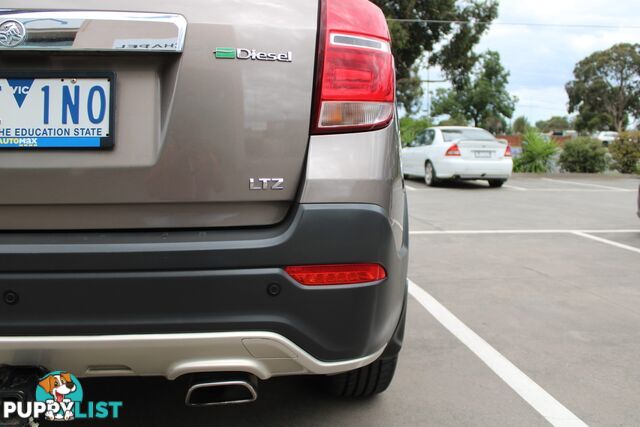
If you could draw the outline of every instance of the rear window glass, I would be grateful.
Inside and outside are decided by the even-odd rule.
[[[494,136],[490,133],[484,130],[480,129],[443,129],[442,131],[445,142],[450,142],[464,140],[473,140],[492,141],[496,140]]]

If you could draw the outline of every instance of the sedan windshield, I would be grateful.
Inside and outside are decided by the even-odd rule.
[[[469,128],[467,129],[443,129],[442,131],[445,142],[451,142],[465,140],[496,141],[495,137],[490,133],[484,130],[480,129]]]

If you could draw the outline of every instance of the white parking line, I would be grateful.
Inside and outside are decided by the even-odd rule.
[[[516,186],[509,184],[504,184],[503,187],[506,188],[515,190],[520,191],[528,191],[528,189],[523,187]]]
[[[478,357],[497,375],[523,399],[554,426],[586,426],[586,424],[541,387],[532,380],[512,363],[468,327],[427,292],[413,282],[409,280],[409,292],[430,314]]]
[[[563,192],[586,193],[617,193],[630,192],[634,193],[638,191],[634,189],[625,189],[612,187],[598,188],[528,188],[516,186],[510,184],[506,184],[502,187],[508,190],[523,192],[542,192],[559,193]],[[430,188],[424,187],[418,188],[405,184],[406,189],[411,192],[420,191],[436,190],[439,188]],[[489,187],[481,186],[476,186],[477,189],[489,189]],[[594,184],[589,184],[589,186],[596,185]],[[446,190],[446,187],[442,188]]]
[[[530,188],[526,191],[539,192],[570,192],[577,193],[575,192],[588,193],[613,193],[632,192],[634,193],[638,190],[620,189],[615,191],[608,189],[589,189],[579,188],[580,189],[573,188],[565,188],[561,189],[555,188]]]
[[[596,230],[577,230],[555,229],[523,230],[513,229],[515,230],[446,230],[448,231],[440,230],[412,231],[411,230],[410,235],[474,235],[525,234],[574,234],[578,233],[601,234],[605,234],[610,233],[614,234],[623,233],[640,233],[640,229],[608,230],[604,229]]]
[[[596,184],[576,182],[567,180],[554,179],[548,178],[542,178],[542,180],[550,182],[555,182],[568,184],[582,186],[593,187],[607,189],[614,191],[636,191],[617,187],[608,186]]]
[[[635,247],[623,244],[613,241],[588,234],[585,232],[579,232],[577,231],[572,233],[572,234],[606,244],[619,248],[638,253],[640,253],[640,249]]]

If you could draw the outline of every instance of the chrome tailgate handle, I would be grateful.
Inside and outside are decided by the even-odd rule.
[[[142,13],[132,12],[15,10],[0,9],[0,50],[27,51],[88,51],[111,52],[119,51],[180,53],[184,50],[187,22],[183,16],[175,14]]]

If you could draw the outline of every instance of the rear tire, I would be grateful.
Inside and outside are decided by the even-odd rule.
[[[499,188],[503,186],[505,184],[506,180],[494,179],[488,181],[491,188]]]
[[[331,394],[338,397],[351,398],[359,398],[370,397],[383,392],[388,388],[393,379],[397,364],[398,356],[386,359],[379,359],[370,365],[351,371],[329,377],[330,384],[329,385]]]
[[[434,187],[438,185],[439,181],[434,167],[433,165],[429,160],[425,165],[425,184],[430,187]]]

